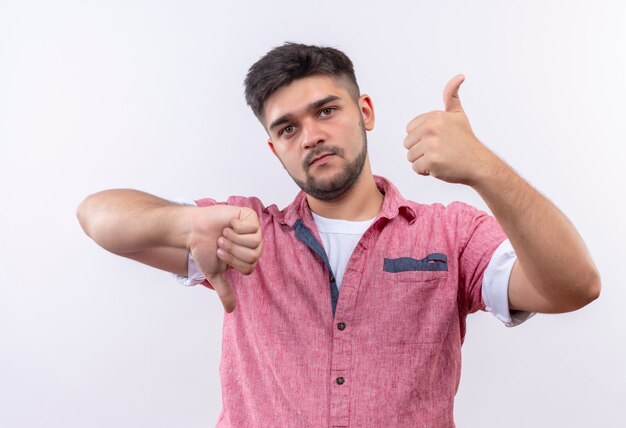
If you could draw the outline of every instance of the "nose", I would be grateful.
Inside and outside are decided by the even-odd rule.
[[[319,123],[314,120],[309,120],[303,123],[302,122],[301,136],[302,140],[301,140],[303,148],[308,149],[312,149],[318,144],[324,142],[325,138],[323,131]]]

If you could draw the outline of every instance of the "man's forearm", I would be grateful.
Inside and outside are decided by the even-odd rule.
[[[599,294],[599,275],[583,241],[572,224],[558,208],[525,181],[505,163],[499,159],[495,159],[488,170],[472,186],[480,195],[489,207],[509,238],[526,275],[537,291],[547,299],[562,304],[564,308],[582,306]]]
[[[111,252],[122,255],[136,252],[155,247],[169,247],[186,248],[190,226],[189,215],[185,215],[184,211],[194,208],[176,205],[168,201],[140,191],[125,189],[116,189],[96,193],[86,198],[79,206],[77,210],[77,216],[84,231],[101,246]]]

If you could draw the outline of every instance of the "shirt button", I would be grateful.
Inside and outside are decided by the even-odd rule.
[[[346,328],[346,324],[342,322],[341,322],[337,324],[337,328],[340,330],[344,330]]]
[[[336,379],[336,383],[340,385],[344,384],[345,380],[343,377],[339,377]]]
[[[336,279],[335,279],[334,275],[330,275],[330,280],[332,284],[333,281],[334,283]]]

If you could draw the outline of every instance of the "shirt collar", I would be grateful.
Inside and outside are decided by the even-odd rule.
[[[395,186],[387,179],[383,177],[374,175],[375,182],[378,188],[384,195],[384,200],[381,210],[376,219],[383,217],[391,220],[400,214],[410,223],[413,223],[416,217],[415,209],[411,206],[410,202],[403,197]],[[300,191],[295,198],[283,211],[275,213],[279,222],[293,227],[295,223],[298,219],[308,219],[312,221],[311,212],[304,192]]]

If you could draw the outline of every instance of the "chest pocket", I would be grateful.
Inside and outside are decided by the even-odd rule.
[[[377,331],[374,335],[382,345],[395,346],[416,343],[437,343],[446,339],[450,322],[457,319],[455,273],[448,270],[448,260],[446,255],[441,253],[432,253],[421,259],[408,257],[392,258],[383,258],[383,263],[366,293],[367,302],[363,301],[370,318],[369,328]]]

